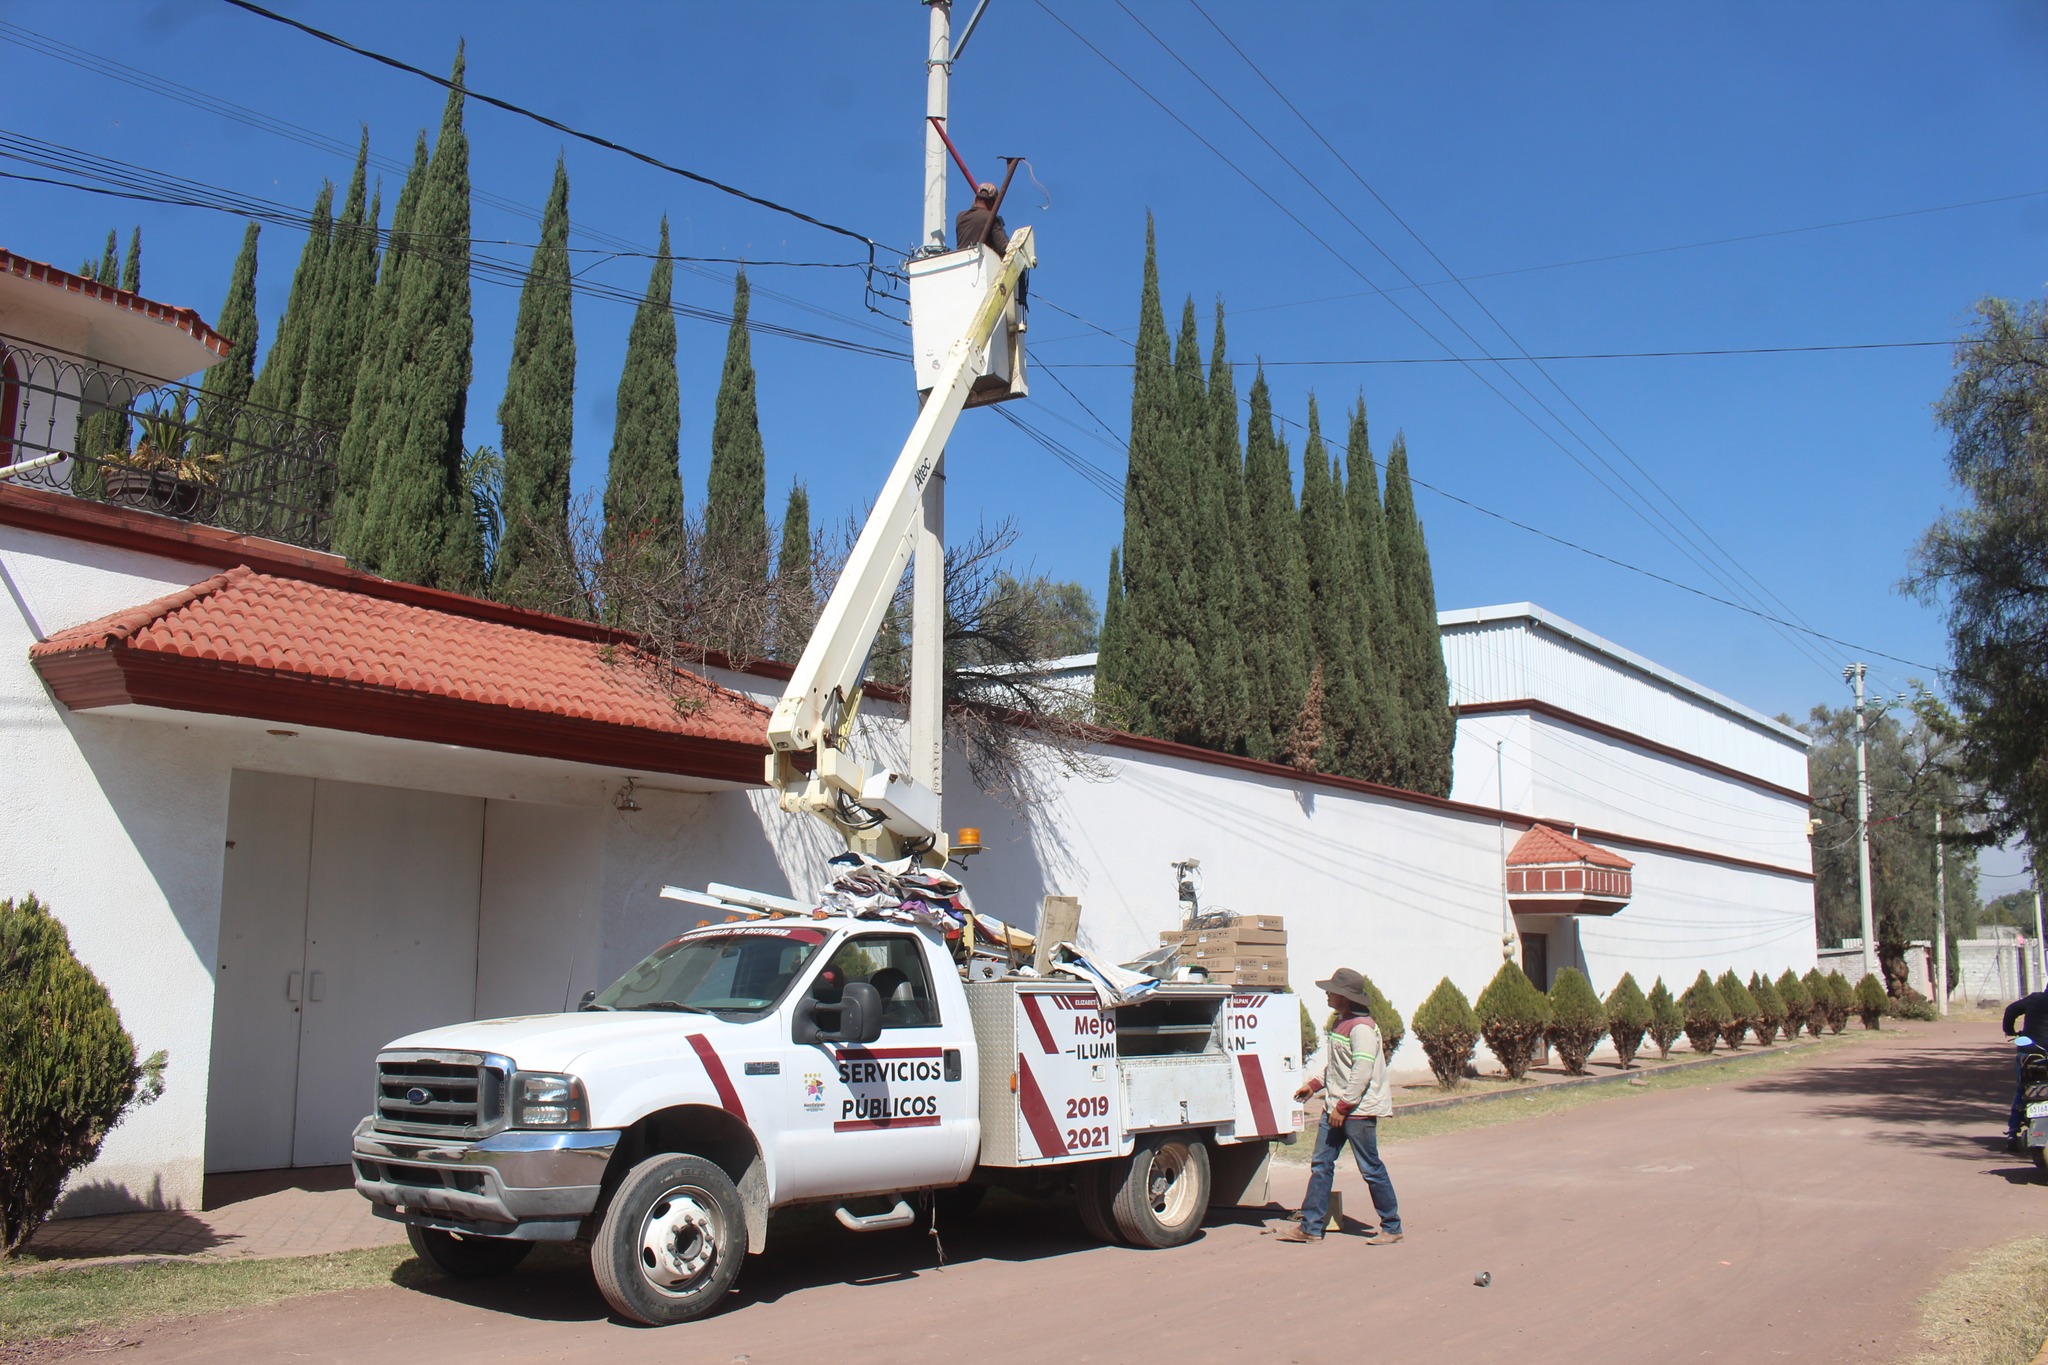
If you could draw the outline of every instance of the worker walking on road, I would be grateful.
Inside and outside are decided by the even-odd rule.
[[[1380,1226],[1366,1238],[1372,1244],[1390,1244],[1404,1240],[1394,1188],[1378,1152],[1377,1121],[1393,1112],[1380,1034],[1372,1017],[1361,973],[1343,967],[1328,981],[1317,982],[1337,1016],[1325,1036],[1325,1076],[1309,1080],[1294,1095],[1298,1101],[1321,1092],[1326,1102],[1312,1159],[1310,1179],[1298,1223],[1278,1235],[1278,1240],[1291,1243],[1319,1243],[1323,1239],[1338,1156],[1347,1145],[1352,1149],[1377,1213]]]

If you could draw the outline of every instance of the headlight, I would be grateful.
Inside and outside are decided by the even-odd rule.
[[[580,1079],[566,1074],[518,1072],[513,1077],[512,1125],[522,1128],[580,1129],[587,1126],[589,1109],[586,1091]]]

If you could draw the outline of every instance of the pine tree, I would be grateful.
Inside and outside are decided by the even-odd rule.
[[[140,228],[137,224],[132,230],[121,276],[120,288],[131,293],[141,293],[140,240]]]
[[[801,655],[815,624],[818,606],[814,576],[809,506],[806,488],[799,482],[792,485],[785,512],[774,583],[774,637],[770,653],[775,659],[794,664]]]
[[[732,322],[716,402],[706,494],[701,570],[707,577],[706,598],[739,601],[767,587],[768,539],[765,515],[765,454],[759,429],[755,372],[752,364],[747,321],[750,293],[744,269],[736,275]],[[751,612],[721,612],[726,621],[715,632],[730,637],[757,634],[760,618]],[[710,638],[702,642],[741,655],[757,653],[766,642],[757,638]]]
[[[1224,310],[1218,298],[1207,385],[1214,520],[1205,523],[1205,542],[1200,548],[1200,560],[1205,570],[1204,597],[1215,605],[1223,625],[1203,662],[1210,678],[1211,703],[1219,722],[1217,749],[1236,754],[1246,754],[1250,717],[1256,707],[1246,649],[1245,625],[1249,594],[1246,558],[1244,471],[1234,373],[1225,356]]]
[[[645,294],[632,323],[617,396],[615,429],[604,501],[606,554],[626,571],[632,561],[659,562],[676,558],[681,550],[684,501],[679,465],[680,408],[675,317],[670,307],[673,275],[667,216],[662,217],[658,253]]]
[[[259,328],[255,302],[259,225],[253,222],[246,224],[244,238],[215,327],[232,345],[226,357],[203,374],[197,428],[207,453],[224,452],[232,437],[236,411],[248,395],[254,380],[254,356],[257,348]]]
[[[380,203],[365,204],[368,138],[365,130],[341,215],[333,223],[320,279],[317,309],[309,331],[305,361],[294,408],[297,417],[314,426],[340,431],[349,420],[377,271],[377,231]]]
[[[541,232],[521,294],[505,391],[498,413],[504,466],[502,537],[493,571],[493,595],[503,602],[538,608],[554,605],[545,585],[549,563],[568,557],[575,358],[570,286],[568,188],[565,162],[560,156],[542,218]]]
[[[1194,510],[1180,443],[1179,392],[1160,299],[1154,225],[1148,213],[1129,441],[1122,561],[1125,593],[1111,674],[1116,679],[1126,727],[1136,733],[1165,738],[1184,738],[1175,731],[1177,697],[1186,691],[1195,673],[1193,652],[1185,637],[1176,634],[1187,617],[1182,591],[1189,578],[1186,531]]]
[[[278,324],[277,330],[252,387],[250,401],[267,408],[289,411],[295,406],[304,378],[306,359],[320,306],[325,260],[331,242],[333,185],[324,181],[310,216],[309,229]]]
[[[1385,510],[1395,609],[1400,626],[1398,686],[1407,719],[1408,741],[1403,787],[1438,796],[1449,795],[1454,723],[1436,613],[1433,579],[1423,530],[1415,511],[1404,438],[1398,432],[1388,455]]]
[[[1309,591],[1311,636],[1323,689],[1323,730],[1316,762],[1319,771],[1363,777],[1355,763],[1362,729],[1357,644],[1353,631],[1359,616],[1355,541],[1344,506],[1341,476],[1334,471],[1321,434],[1318,407],[1312,394],[1309,401],[1309,431],[1304,453],[1300,519]]]
[[[1365,405],[1361,395],[1352,412],[1346,446],[1346,502],[1356,543],[1360,612],[1355,632],[1359,651],[1361,705],[1363,713],[1357,776],[1392,785],[1398,781],[1397,760],[1407,747],[1407,728],[1394,674],[1400,630],[1394,608],[1378,468],[1371,451]]]
[[[412,254],[412,230],[430,159],[424,130],[417,136],[413,161],[397,199],[388,244],[380,261],[375,290],[366,310],[363,344],[346,426],[337,459],[334,534],[336,549],[352,554],[376,461],[378,428],[393,390],[398,344],[396,328],[400,287]]]
[[[1249,396],[1250,407],[1245,448],[1246,527],[1253,552],[1249,557],[1260,585],[1256,617],[1248,610],[1246,651],[1251,667],[1263,673],[1264,711],[1253,716],[1247,740],[1252,757],[1276,759],[1296,727],[1309,694],[1314,657],[1307,569],[1287,449],[1275,434],[1269,389],[1261,368],[1256,374]]]
[[[467,592],[481,585],[485,554],[474,520],[464,514],[464,432],[473,329],[470,307],[468,146],[462,123],[464,58],[459,48],[438,137],[414,211],[413,231],[423,248],[408,261],[398,293],[387,360],[390,387],[370,435],[375,456],[351,553],[366,569],[392,578]]]

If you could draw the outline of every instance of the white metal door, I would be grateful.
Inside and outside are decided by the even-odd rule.
[[[483,799],[320,780],[316,787],[307,898],[304,1000],[292,1165],[320,1165],[344,1162],[355,1124],[370,1110],[375,1053],[388,1041],[405,1033],[473,1018],[484,810]]]
[[[307,879],[311,846],[315,782],[309,778],[237,770],[232,774],[225,847],[207,1107],[205,1169],[211,1171],[270,1169],[292,1164],[305,962]]]

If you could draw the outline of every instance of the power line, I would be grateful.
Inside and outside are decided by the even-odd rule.
[[[1487,356],[1384,357],[1378,358],[1273,360],[1261,357],[1258,363],[1267,368],[1312,367],[1354,367],[1502,363],[1518,361],[1574,361],[1712,357],[1869,351],[1956,346],[1952,338],[1941,340],[1659,350],[1650,351],[1561,353],[1526,355],[1506,358]],[[1037,369],[1134,369],[1136,361],[1100,362],[1038,362]]]
[[[471,99],[533,121],[565,135],[625,155],[644,164],[824,230],[856,240],[869,248],[871,261],[875,250],[888,250],[867,235],[668,162],[624,144],[568,125],[524,106],[480,92],[386,54],[359,45],[246,0],[222,0],[227,4],[299,31],[354,54],[426,80]]]
[[[1623,472],[1617,469],[1557,412],[1482,344],[1462,322],[1428,291],[1422,290],[1422,297],[1468,341],[1485,353],[1487,363],[1495,365],[1505,377],[1575,441],[1642,506],[1637,507],[1604,480],[1560,442],[1552,442],[1564,453],[1640,518],[1683,555],[1730,591],[1761,605],[1761,599],[1738,581],[1732,581],[1721,573],[1708,554]],[[1450,276],[1467,298],[1525,359],[1530,359],[1527,349],[1507,327],[1450,268],[1415,230],[1326,138],[1321,132],[1229,36],[1201,8],[1198,0],[1189,0],[1197,11],[1308,130],[1385,212],[1428,254],[1440,270]],[[1411,285],[1418,283],[1413,275],[1369,233],[1359,224],[1311,177],[1247,117],[1121,0],[1117,0],[1118,5],[1134,23],[1192,77],[1322,201],[1341,220]],[[1687,512],[1683,505],[1658,483],[1539,363],[1534,367],[1552,389],[1647,481],[1651,487],[1689,523],[1739,576],[1748,578],[1774,600],[1779,608],[1791,615],[1797,615],[1749,573]],[[1832,671],[1832,664],[1806,643],[1786,634],[1786,640],[1825,670]],[[1677,538],[1666,534],[1645,516],[1646,511],[1664,524]],[[1467,365],[1468,371],[1478,375],[1476,368]],[[1495,389],[1496,394],[1506,400],[1506,395]]]

